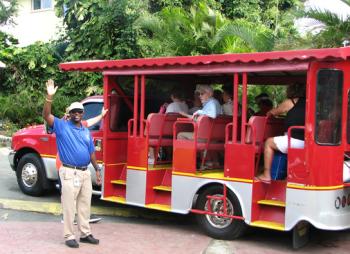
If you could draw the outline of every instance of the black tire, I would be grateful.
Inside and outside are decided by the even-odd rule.
[[[44,168],[40,159],[35,153],[31,153],[29,154],[25,154],[20,160],[17,166],[16,172],[17,180],[19,186],[22,192],[28,195],[33,196],[42,196],[45,192],[44,184],[46,180],[46,176],[44,170]]]
[[[230,240],[235,239],[243,235],[247,228],[246,224],[243,220],[237,219],[232,219],[214,216],[197,214],[196,217],[198,223],[203,230],[210,236],[214,238],[219,239]],[[196,208],[200,210],[207,210],[206,206],[208,201],[207,196],[210,195],[216,195],[223,196],[223,186],[210,186],[199,194],[196,204]],[[242,210],[238,198],[234,194],[227,190],[227,208],[228,212],[232,215],[238,216],[242,216]],[[215,208],[221,206],[223,202],[213,200],[211,205],[215,206],[212,210],[214,213]]]

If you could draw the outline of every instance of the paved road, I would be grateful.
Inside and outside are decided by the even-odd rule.
[[[54,191],[47,196],[38,198],[25,195],[19,190],[14,172],[10,169],[7,159],[7,148],[0,148],[0,253],[12,254],[27,253],[74,253],[125,253],[187,253],[219,254],[234,253],[295,253],[291,247],[291,234],[274,231],[252,228],[247,235],[238,240],[232,241],[221,241],[212,239],[203,234],[197,226],[192,216],[186,216],[166,213],[140,208],[104,202],[94,198],[93,205],[96,211],[105,214],[113,214],[113,217],[103,216],[103,220],[99,223],[92,225],[94,234],[101,239],[101,246],[81,245],[80,250],[71,250],[65,247],[62,237],[62,225],[60,221],[59,209],[60,209],[58,192]],[[349,253],[350,243],[350,230],[337,232],[321,231],[314,229],[311,235],[311,240],[309,244],[297,253]],[[23,210],[36,211],[41,213],[29,212]]]
[[[46,214],[0,209],[0,253],[13,254],[41,254],[52,253],[59,254],[63,253],[100,254],[118,253],[137,254],[160,254],[164,253],[181,254],[256,254],[264,254],[295,253],[297,252],[291,249],[291,237],[289,233],[281,233],[276,231],[260,230],[253,230],[241,239],[233,241],[222,241],[212,239],[206,236],[186,217],[179,218],[175,221],[163,220],[154,220],[138,218],[114,217],[103,217],[102,221],[92,225],[93,234],[102,241],[98,247],[85,244],[81,244],[79,249],[70,249],[65,246],[62,237],[62,225],[60,221],[60,216]],[[324,254],[328,253],[347,254],[350,247],[350,232],[337,232],[315,231],[311,242],[297,253],[310,253]]]

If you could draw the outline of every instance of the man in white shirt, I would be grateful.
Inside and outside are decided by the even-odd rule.
[[[196,92],[198,92],[201,101],[203,106],[203,108],[198,110],[193,113],[193,115],[190,115],[185,112],[180,112],[180,114],[189,118],[194,118],[197,116],[202,115],[206,115],[212,118],[216,118],[218,114],[222,114],[222,109],[220,104],[213,96],[213,90],[211,86],[207,85],[201,85],[197,88]]]
[[[203,106],[203,108],[199,110],[195,111],[193,115],[189,115],[183,112],[180,112],[181,115],[194,119],[198,116],[205,115],[214,119],[220,114],[222,114],[222,109],[220,104],[213,96],[213,90],[211,86],[207,85],[202,85],[197,88],[196,92],[199,92],[199,96]],[[215,151],[205,156],[206,152],[201,156],[207,157],[207,161],[205,167],[209,168],[218,167],[219,165],[218,159],[218,155]],[[179,132],[176,138],[180,139],[193,140],[193,132]],[[214,161],[209,161],[211,159]]]
[[[211,118],[216,118],[218,114],[222,114],[222,110],[221,106],[217,100],[213,97],[213,90],[211,86],[207,85],[202,85],[197,88],[196,92],[199,92],[199,96],[203,106],[203,108],[194,112],[192,116],[184,112],[180,112],[180,114],[186,117],[191,118],[196,118],[196,117],[201,115],[205,115]],[[193,139],[193,132],[182,132],[178,133],[178,139]]]

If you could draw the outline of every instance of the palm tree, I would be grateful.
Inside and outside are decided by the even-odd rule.
[[[316,8],[312,8],[304,12],[305,17],[314,19],[321,23],[321,26],[316,27],[321,30],[312,36],[312,40],[313,47],[317,47],[321,48],[328,47],[337,47],[341,46],[344,41],[350,39],[350,15],[345,17],[341,17],[335,13],[327,10],[321,10]],[[350,7],[350,0],[341,0],[342,2]]]
[[[138,42],[143,51],[143,56],[198,55],[204,54],[240,52],[267,51],[273,49],[274,39],[271,31],[263,25],[255,24],[240,19],[234,20],[227,19],[219,12],[210,8],[205,2],[200,2],[199,4],[191,7],[189,11],[175,7],[164,8],[160,13],[152,14],[146,13],[137,20],[135,24],[139,31]]]

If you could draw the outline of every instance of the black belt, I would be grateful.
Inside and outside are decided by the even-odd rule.
[[[83,167],[70,165],[68,164],[62,163],[63,166],[66,167],[79,170],[85,171],[87,168],[87,166]]]

